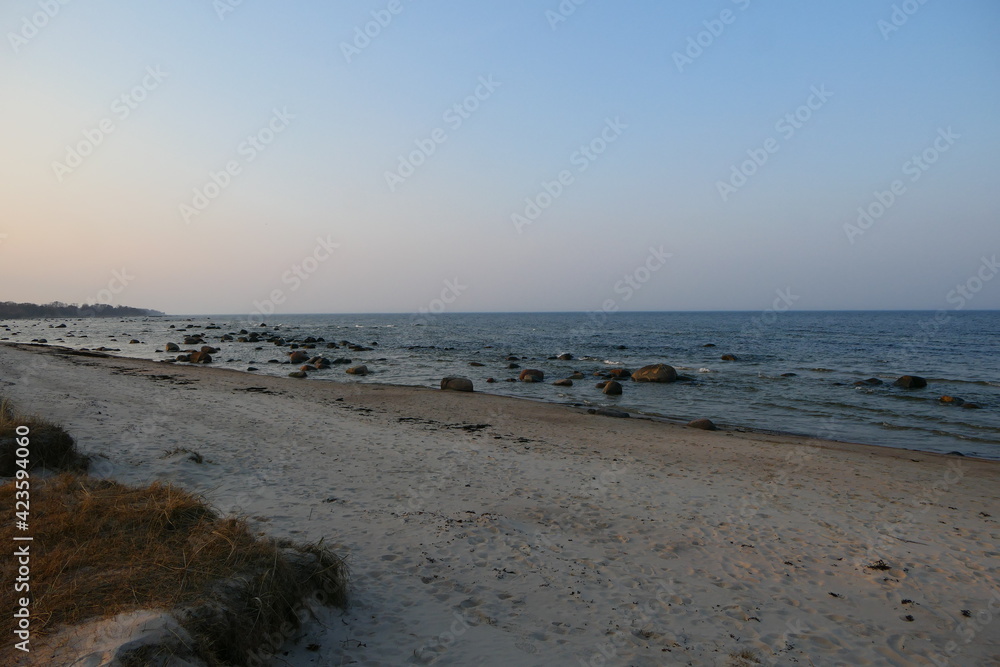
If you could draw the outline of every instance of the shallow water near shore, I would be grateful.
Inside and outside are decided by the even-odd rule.
[[[286,350],[271,343],[219,342],[220,336],[245,329],[279,334],[287,341],[315,337],[373,347],[363,353],[317,345],[316,353],[366,364],[372,372],[364,378],[344,375],[342,365],[311,374],[309,379],[436,386],[445,375],[469,376],[478,391],[550,401],[614,407],[682,420],[706,417],[725,427],[743,427],[870,444],[1000,459],[1000,313],[994,311],[934,312],[895,312],[446,314],[438,315],[295,315],[268,318],[265,328],[236,315],[118,319],[0,321],[0,341],[25,342],[40,339],[74,348],[111,348],[116,355],[165,360],[176,356],[162,351],[168,341],[184,346],[182,329],[201,333],[209,345],[221,348],[212,365],[272,375],[286,375],[291,369],[268,360],[286,361]],[[668,384],[626,383],[623,396],[607,397],[594,387],[596,371],[668,362],[692,380]],[[546,383],[505,382],[519,373],[508,364],[545,371]],[[920,375],[928,380],[927,388],[906,391],[891,384],[903,374]],[[570,387],[554,387],[550,383],[578,371],[587,376]],[[978,410],[939,402],[946,394],[980,406]],[[858,387],[855,381],[879,378],[883,385]],[[572,361],[554,359],[563,352],[575,355]],[[723,354],[735,355],[736,361],[721,361]]]

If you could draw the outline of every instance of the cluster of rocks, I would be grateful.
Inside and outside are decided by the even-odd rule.
[[[903,375],[895,380],[891,385],[896,387],[909,390],[926,388],[928,384],[927,380],[921,376],[911,375]],[[967,402],[961,398],[948,395],[943,395],[938,400],[940,404],[965,408],[966,409],[981,409],[982,406],[973,402]],[[854,383],[854,387],[867,388],[885,385],[885,382],[878,378],[872,377],[864,380],[859,380]]]
[[[655,364],[643,367],[635,371],[623,368],[618,368],[607,371],[597,371],[592,375],[603,378],[595,386],[610,395],[620,395],[622,391],[621,381],[650,382],[673,382],[683,379],[690,379],[678,375],[674,368],[666,364]],[[507,382],[541,383],[545,381],[545,375],[544,371],[534,368],[521,369],[517,378],[507,378]],[[552,382],[553,386],[568,387],[574,386],[574,381],[584,380],[586,376],[581,372],[577,370],[563,378],[557,379]],[[564,354],[557,358],[567,360],[572,360],[572,355]],[[521,368],[517,363],[510,363],[507,368],[512,369]],[[495,378],[488,378],[486,382],[495,382]],[[511,356],[507,360],[516,360],[519,358]],[[474,361],[472,365],[484,365]]]
[[[167,343],[163,349],[167,352],[183,352],[175,357],[172,361],[206,364],[212,363],[212,354],[217,354],[220,349],[207,345],[203,345],[197,350],[181,350],[180,346],[174,343]],[[186,338],[185,344],[197,344],[204,341],[197,341],[193,343],[188,343]]]
[[[604,395],[615,396],[624,394],[622,382],[634,381],[639,382],[669,383],[688,378],[678,375],[675,368],[666,364],[652,364],[633,371],[623,368],[618,368],[607,371],[597,371],[593,375],[608,378],[597,382],[596,388],[601,389]],[[469,392],[474,391],[472,380],[463,377],[449,376],[442,379],[440,386],[442,390]],[[545,371],[533,368],[528,368],[520,371],[517,378],[508,378],[507,382],[541,383],[545,381]],[[552,386],[567,387],[573,386],[575,380],[582,380],[586,377],[581,371],[574,371],[570,376],[552,381]],[[629,413],[608,408],[596,408],[588,411],[592,414],[614,417],[628,417]],[[705,430],[718,430],[710,419],[698,419],[686,424],[690,427]],[[566,361],[574,360],[573,354],[565,353],[552,358]],[[508,356],[506,360],[513,362],[521,360],[515,356]],[[485,365],[479,362],[470,362],[470,366],[481,367]],[[510,363],[508,367],[512,369],[520,368],[518,364]],[[495,383],[495,378],[487,378],[487,383]]]
[[[646,366],[634,371],[626,368],[617,368],[606,371],[596,371],[593,375],[603,378],[594,385],[608,395],[621,395],[623,391],[622,381],[669,383],[683,379],[672,366],[665,364],[654,364]],[[586,379],[584,374],[576,370],[573,374],[552,383],[557,386],[573,386],[573,381]],[[521,373],[521,381],[538,381],[542,380],[541,371],[528,370]],[[524,378],[527,373],[538,374],[534,380]]]
[[[265,349],[261,346],[267,343],[280,347],[287,347],[290,351],[286,363],[299,366],[298,370],[289,373],[290,377],[301,378],[307,377],[309,372],[325,370],[335,365],[349,365],[353,363],[353,359],[340,357],[331,360],[311,353],[305,350],[314,350],[321,346],[327,349],[346,349],[359,352],[373,351],[378,344],[375,340],[368,346],[357,344],[347,340],[337,342],[327,341],[323,338],[309,336],[301,340],[288,339],[280,333],[279,326],[272,333],[253,331],[242,329],[238,332],[229,332],[219,337],[219,342],[233,342],[260,345],[254,349],[258,351]],[[163,347],[166,352],[181,353],[168,361],[173,362],[202,363],[212,363],[212,354],[218,353],[219,349],[206,344],[204,334],[191,331],[199,326],[191,324],[184,328],[183,346],[201,346],[200,349],[184,349],[177,343],[169,342]],[[346,373],[363,377],[370,372],[367,366],[362,364],[347,368]],[[210,324],[204,327],[205,330],[219,330],[218,325]],[[272,359],[267,363],[282,363],[281,361]],[[258,370],[251,366],[248,370]],[[169,328],[176,328],[174,324]]]
[[[666,364],[654,364],[632,371],[628,369],[618,368],[607,371],[595,371],[594,376],[607,378],[598,382],[596,386],[607,394],[617,395],[622,393],[621,381],[650,382],[659,382],[664,383],[677,381],[681,379],[688,379],[678,375],[674,368]],[[545,381],[545,372],[535,368],[527,368],[520,370],[517,378],[508,378],[507,382],[541,383]],[[580,371],[575,371],[566,377],[553,381],[552,385],[566,387],[573,386],[575,380],[582,380],[587,377]],[[558,357],[569,361],[573,358],[571,354],[565,354]],[[510,363],[508,368],[515,369],[520,368],[517,363]],[[485,365],[479,362],[471,362],[470,365],[480,367]],[[518,357],[510,356],[507,360],[518,360]],[[495,382],[495,378],[488,378],[486,382]],[[455,379],[449,377],[441,381]]]

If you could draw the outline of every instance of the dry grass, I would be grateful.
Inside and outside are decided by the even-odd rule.
[[[31,498],[33,637],[40,639],[60,626],[141,609],[181,610],[178,617],[199,644],[193,649],[210,664],[243,664],[249,652],[261,649],[265,636],[285,624],[298,627],[297,610],[302,601],[319,591],[327,604],[346,605],[347,568],[341,559],[320,546],[291,547],[255,537],[241,518],[220,518],[199,497],[165,484],[136,488],[75,474],[64,474],[32,483]],[[0,487],[0,507],[14,506],[14,485],[10,483]],[[14,581],[14,559],[2,559],[3,581]],[[0,524],[0,540],[12,545],[13,522]],[[12,587],[4,587],[0,603],[5,610],[14,607]],[[12,617],[8,612],[0,621],[0,635],[12,636]]]
[[[14,476],[18,467],[16,462],[17,438],[16,428],[23,426],[30,428],[29,462],[28,469],[74,470],[85,471],[89,463],[88,458],[77,451],[73,438],[61,427],[34,415],[19,412],[8,399],[0,397],[0,476],[9,477]]]
[[[752,667],[763,664],[759,653],[752,649],[744,649],[730,653],[729,660],[729,667]]]

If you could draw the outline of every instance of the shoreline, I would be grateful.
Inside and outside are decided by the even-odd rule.
[[[838,444],[914,453],[989,462],[1000,464],[1000,458],[994,459],[962,453],[946,453],[827,438],[777,429],[764,429],[724,422],[716,422],[719,432],[726,432],[791,438],[831,444]],[[189,364],[137,357],[123,356],[108,352],[76,348],[48,343],[0,341],[0,345],[16,348],[63,350],[65,354],[144,362],[170,368],[188,367],[219,372],[230,372],[245,376],[302,382],[295,379],[218,366]],[[586,412],[589,408],[583,404],[525,396],[511,396],[493,393],[476,389],[473,394],[563,407],[567,409]],[[360,383],[334,379],[328,375],[312,381],[340,385],[390,387],[404,389],[416,389],[434,391],[441,391],[429,386],[370,381]],[[700,418],[692,415],[689,419],[627,409],[621,409],[635,419],[641,419],[686,428],[688,421]],[[281,364],[285,366],[294,367],[290,364]]]
[[[92,474],[127,483],[165,482],[201,493],[218,509],[248,515],[254,528],[278,538],[320,541],[347,557],[355,578],[347,613],[319,612],[282,657],[293,664],[337,664],[341,659],[371,664],[602,664],[656,665],[677,663],[737,665],[734,656],[745,650],[767,664],[985,664],[1000,651],[1000,576],[996,569],[1000,468],[995,461],[833,441],[730,431],[703,431],[645,418],[611,419],[561,405],[487,394],[367,383],[316,382],[120,357],[81,355],[44,346],[0,346],[0,394],[65,426],[85,453],[97,455]]]

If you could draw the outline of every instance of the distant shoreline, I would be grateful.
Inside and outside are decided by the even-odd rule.
[[[60,302],[55,302],[48,304],[20,303],[8,301],[0,303],[0,321],[9,320],[78,319],[128,317],[164,317],[166,314],[156,310],[126,306],[116,306],[108,304],[67,304]]]

